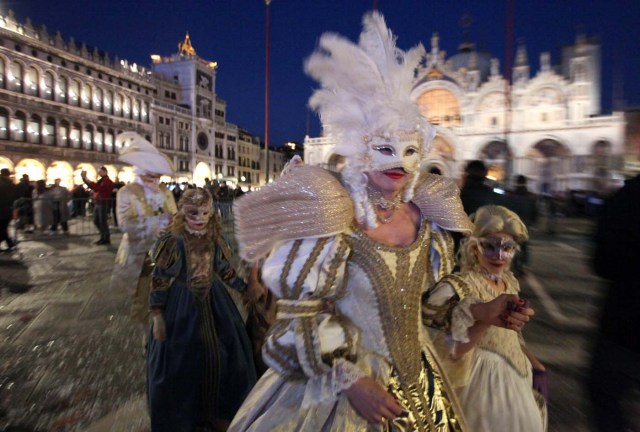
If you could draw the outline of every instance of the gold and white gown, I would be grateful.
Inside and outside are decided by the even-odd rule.
[[[160,216],[165,213],[172,215],[177,212],[177,207],[172,193],[162,185],[159,191],[151,191],[142,186],[138,180],[124,186],[117,192],[116,208],[119,226],[123,234],[116,256],[110,285],[112,289],[126,290],[131,300],[131,317],[135,322],[148,323],[150,280],[150,269],[143,270],[144,263],[154,243],[168,223]]]
[[[449,347],[457,340],[465,341],[467,330],[473,323],[462,310],[477,300],[487,303],[498,296],[481,274],[475,271],[466,271],[446,276],[429,293],[425,316],[434,326],[444,323],[444,331],[434,339],[441,356],[443,366],[453,385],[461,403],[467,423],[477,432],[514,431],[539,432],[546,430],[547,420],[546,405],[542,396],[532,389],[532,366],[521,347],[524,341],[520,333],[504,328],[490,327],[475,347],[455,362],[448,357]],[[519,294],[519,281],[508,271],[503,274],[507,294]],[[452,319],[447,320],[442,314],[449,309],[442,305],[458,304]]]
[[[340,232],[329,235],[283,240],[271,237],[273,246],[262,267],[262,279],[279,299],[277,321],[268,334],[263,350],[263,358],[270,368],[255,386],[231,424],[230,431],[362,431],[366,430],[421,431],[459,431],[465,429],[457,402],[441,370],[422,319],[422,299],[428,288],[453,268],[451,236],[440,225],[423,218],[416,241],[409,246],[396,248],[383,245],[371,239],[352,222]],[[371,424],[357,414],[343,391],[363,375],[372,377],[397,398],[406,410],[406,414],[385,424]],[[311,189],[316,193],[339,187],[314,170],[310,175],[320,187]],[[277,206],[268,197],[257,196],[235,210],[237,214],[247,206],[265,204]],[[271,198],[283,191],[301,191],[298,179],[289,180],[286,188],[271,190]],[[311,199],[300,207],[306,209],[314,201],[321,210],[323,197],[310,195]],[[246,226],[241,224],[238,237],[241,249],[248,239],[245,235]],[[459,223],[460,230],[466,230],[468,226],[463,212]]]

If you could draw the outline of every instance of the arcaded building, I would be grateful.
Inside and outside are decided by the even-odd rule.
[[[151,55],[152,67],[148,69],[82,43],[76,43],[73,38],[65,40],[60,33],[50,34],[44,26],[34,27],[27,17],[24,23],[18,22],[11,12],[0,11],[0,167],[10,168],[18,177],[27,173],[31,180],[45,179],[49,184],[59,177],[67,187],[81,182],[78,174],[84,169],[92,179],[101,165],[106,166],[112,179],[117,177],[126,183],[131,177],[130,168],[118,163],[116,136],[123,131],[135,131],[145,137],[172,159],[177,170],[176,177],[168,180],[194,182],[202,186],[205,178],[216,179],[246,189],[258,187],[265,182],[264,174],[260,175],[261,162],[264,158],[259,138],[226,121],[226,102],[216,96],[215,82],[218,66],[216,62],[199,58],[187,33],[176,54],[165,56],[157,54]]]
[[[573,44],[563,47],[559,64],[553,65],[549,53],[540,53],[540,70],[531,71],[525,44],[518,46],[509,82],[500,70],[499,62],[488,53],[477,51],[471,42],[462,43],[458,53],[449,58],[439,47],[439,37],[436,33],[431,39],[431,47],[420,66],[414,93],[425,115],[436,128],[437,134],[423,170],[436,167],[446,176],[459,179],[467,162],[474,159],[482,159],[490,168],[490,176],[507,187],[515,175],[524,174],[530,178],[531,189],[539,193],[545,183],[552,192],[573,189],[597,189],[608,182],[623,165],[625,124],[623,112],[601,115],[600,85],[600,47],[596,39],[579,34]],[[305,138],[305,162],[336,168],[341,159],[332,153],[331,136]]]

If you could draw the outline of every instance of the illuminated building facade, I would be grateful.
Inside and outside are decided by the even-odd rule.
[[[595,40],[579,35],[574,44],[563,48],[561,65],[552,66],[549,52],[540,54],[540,70],[532,76],[524,44],[518,47],[510,84],[500,72],[498,60],[486,53],[477,51],[471,43],[462,43],[459,53],[449,58],[439,48],[439,36],[433,35],[430,48],[419,68],[414,94],[424,114],[435,127],[437,134],[423,170],[436,167],[447,177],[460,178],[467,161],[481,158],[490,168],[490,176],[507,185],[520,173],[529,177],[532,190],[539,192],[546,182],[554,192],[572,189],[596,189],[623,165],[625,124],[623,113],[600,115],[600,46]],[[323,165],[334,169],[340,165],[341,158],[332,153],[331,131],[325,131],[325,136],[318,138],[305,137],[305,163]]]
[[[131,179],[131,169],[118,162],[115,138],[120,132],[135,131],[153,143],[173,161],[178,173],[173,180],[193,182],[201,186],[206,178],[225,181],[234,187],[240,182],[246,189],[258,187],[264,180],[260,174],[260,143],[258,138],[226,121],[226,102],[216,96],[215,83],[218,64],[198,58],[188,34],[176,54],[166,57],[153,54],[151,70],[119,59],[86,44],[63,39],[60,33],[50,34],[44,25],[36,29],[27,17],[24,23],[18,22],[10,10],[6,15],[0,10],[0,167],[12,169],[18,178],[27,173],[31,180],[45,179],[49,184],[58,177],[66,187],[80,183],[79,171],[86,170],[89,178],[95,178],[98,166],[105,165],[111,177],[127,182]],[[243,147],[242,166],[238,163],[238,147]]]

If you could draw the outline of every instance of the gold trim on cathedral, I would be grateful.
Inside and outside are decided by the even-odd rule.
[[[184,56],[196,56],[196,52],[193,46],[192,45],[190,37],[187,31],[185,38],[183,42],[178,44],[179,54],[179,55]]]

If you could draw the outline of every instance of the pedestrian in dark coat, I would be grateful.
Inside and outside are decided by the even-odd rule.
[[[10,250],[14,247],[15,241],[9,237],[8,230],[8,226],[13,217],[13,206],[16,196],[16,186],[11,178],[11,171],[7,168],[3,168],[0,172],[0,243],[5,242]]]
[[[110,232],[108,222],[108,218],[112,203],[112,196],[114,184],[109,177],[106,167],[102,166],[98,171],[99,178],[97,182],[93,182],[87,179],[86,171],[81,171],[81,176],[86,185],[93,190],[92,198],[94,202],[94,214],[93,221],[100,233],[100,239],[94,243],[100,245],[110,245]]]
[[[593,406],[591,411],[598,431],[623,431],[640,430],[640,424],[632,422],[638,419],[637,415],[630,412],[625,403],[632,393],[640,389],[640,334],[638,327],[640,311],[640,174],[630,181],[606,202],[600,216],[596,236],[596,245],[594,263],[596,273],[609,281],[608,290],[605,297],[600,323],[599,333],[592,356],[591,371],[589,377],[589,392]]]

